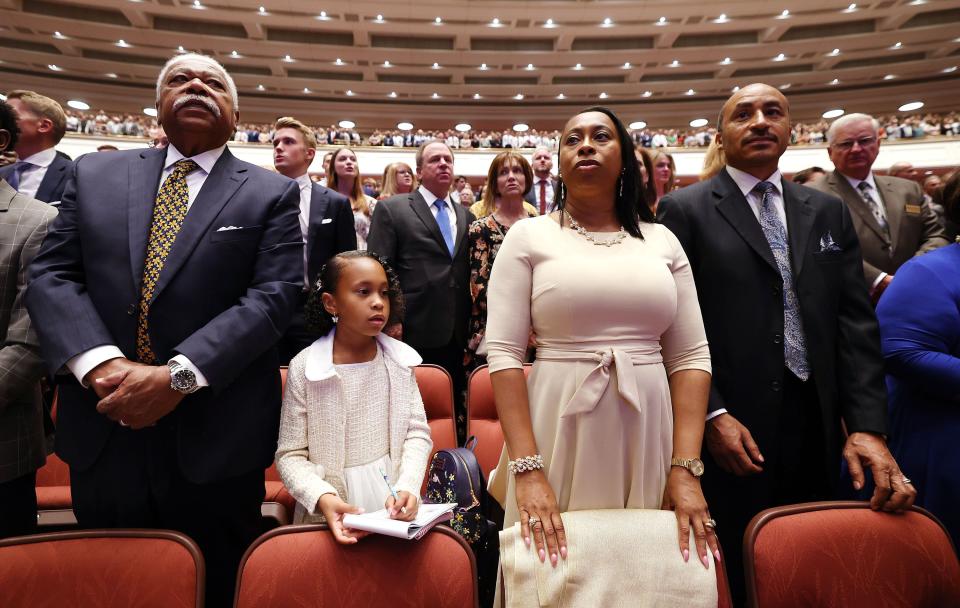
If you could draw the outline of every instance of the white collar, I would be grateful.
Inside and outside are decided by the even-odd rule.
[[[769,182],[774,186],[781,198],[783,198],[782,175],[778,168],[766,180],[761,180],[750,174],[729,165],[726,165],[725,169],[737,185],[745,197],[754,189],[756,185],[762,181]]]
[[[305,173],[295,179],[299,186],[301,190],[308,188],[312,186],[312,182],[308,173]]]
[[[308,348],[307,359],[305,365],[305,376],[308,381],[320,381],[336,375],[332,354],[336,327],[326,335],[313,342]],[[375,337],[385,357],[406,368],[411,368],[422,363],[422,358],[413,348],[402,342],[381,333]]]
[[[436,200],[437,200],[441,197],[438,197],[422,185],[418,186],[418,191],[424,199],[428,206],[429,207],[433,206]],[[444,202],[449,206],[449,201],[445,198],[443,198]]]
[[[217,148],[211,149],[190,158],[208,175],[211,173],[214,166],[226,148],[226,143]],[[164,166],[165,171],[181,159],[187,158],[171,143],[167,147],[167,151]]]
[[[875,191],[877,191],[876,183],[874,178],[874,174],[870,171],[865,179],[861,180],[856,178],[850,177],[841,173],[842,176],[846,179],[853,189],[859,193],[859,184],[863,182],[867,182],[871,187]]]
[[[56,149],[52,147],[41,151],[21,160],[34,166],[39,167],[48,167],[52,163],[56,156]]]

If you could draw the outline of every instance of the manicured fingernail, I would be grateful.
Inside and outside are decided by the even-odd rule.
[[[531,541],[529,537],[524,537],[524,541],[528,549],[531,545]]]
[[[538,552],[539,558],[541,562],[544,562],[545,558],[545,551],[542,549],[541,548]]]
[[[722,561],[721,556],[719,550],[714,550],[713,554],[714,554],[715,561],[719,563],[720,562]]]
[[[565,547],[561,547],[560,550],[561,557],[565,560],[566,560],[567,556],[567,548]]]
[[[684,549],[682,552],[683,556],[685,562],[688,562],[689,558],[689,551],[688,549]]]
[[[860,490],[861,488],[861,484],[859,481],[855,481],[853,484],[853,485],[856,490]]]
[[[553,567],[556,567],[558,558],[556,553],[552,553],[550,557],[551,559],[551,563]]]
[[[759,455],[759,459],[761,462],[765,462],[765,460],[763,456],[761,455],[763,454]]]
[[[708,568],[709,570],[709,563],[708,559],[706,555],[702,555],[701,557],[701,561],[707,570]]]

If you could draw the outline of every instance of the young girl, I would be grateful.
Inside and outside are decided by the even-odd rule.
[[[326,521],[338,543],[353,544],[365,534],[343,527],[344,514],[387,508],[392,518],[409,521],[415,517],[419,503],[418,496],[433,443],[413,369],[422,359],[412,348],[381,333],[384,326],[401,321],[403,303],[398,279],[388,265],[372,252],[352,251],[335,255],[324,268],[304,308],[308,326],[315,328],[321,337],[294,358],[290,364],[284,396],[276,464],[282,480],[297,501],[293,523]],[[385,480],[384,473],[399,497],[395,501]]]

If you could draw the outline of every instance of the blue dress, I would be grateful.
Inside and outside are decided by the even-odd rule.
[[[912,480],[918,492],[917,504],[931,511],[945,524],[956,546],[960,546],[960,245],[954,244],[912,259],[902,266],[880,300],[877,310],[890,400],[890,428],[889,445],[904,474]]]

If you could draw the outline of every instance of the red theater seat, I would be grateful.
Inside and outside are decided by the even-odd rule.
[[[452,608],[473,608],[477,607],[476,566],[473,554],[467,543],[449,528],[438,526],[418,541],[408,541],[375,534],[368,536],[355,545],[343,546],[336,543],[324,524],[277,528],[263,535],[248,549],[240,565],[236,594],[235,608],[289,608],[366,606]]]
[[[430,427],[433,444],[433,449],[428,462],[428,470],[434,454],[439,450],[457,447],[454,408],[452,379],[446,370],[436,365],[425,364],[416,367],[414,371],[423,402],[428,423]],[[421,495],[426,491],[426,474],[421,489]]]
[[[183,608],[203,606],[205,569],[204,561],[196,544],[184,534],[160,530],[132,530],[116,529],[60,532],[0,540],[0,606],[13,607],[81,606],[103,608]]]
[[[493,396],[488,366],[484,365],[474,370],[469,379],[467,393],[467,412],[468,416],[467,437],[473,435],[478,439],[474,451],[486,479],[497,465],[502,451],[504,441]],[[532,366],[528,364],[524,366],[525,376],[529,376]]]
[[[857,608],[899,607],[936,608],[960,605],[960,566],[952,543],[941,523],[927,511],[916,507],[900,515],[872,511],[866,502],[843,501],[809,503],[769,509],[758,514],[749,524],[744,537],[744,555],[748,602],[751,607],[776,608],[803,606]]]

